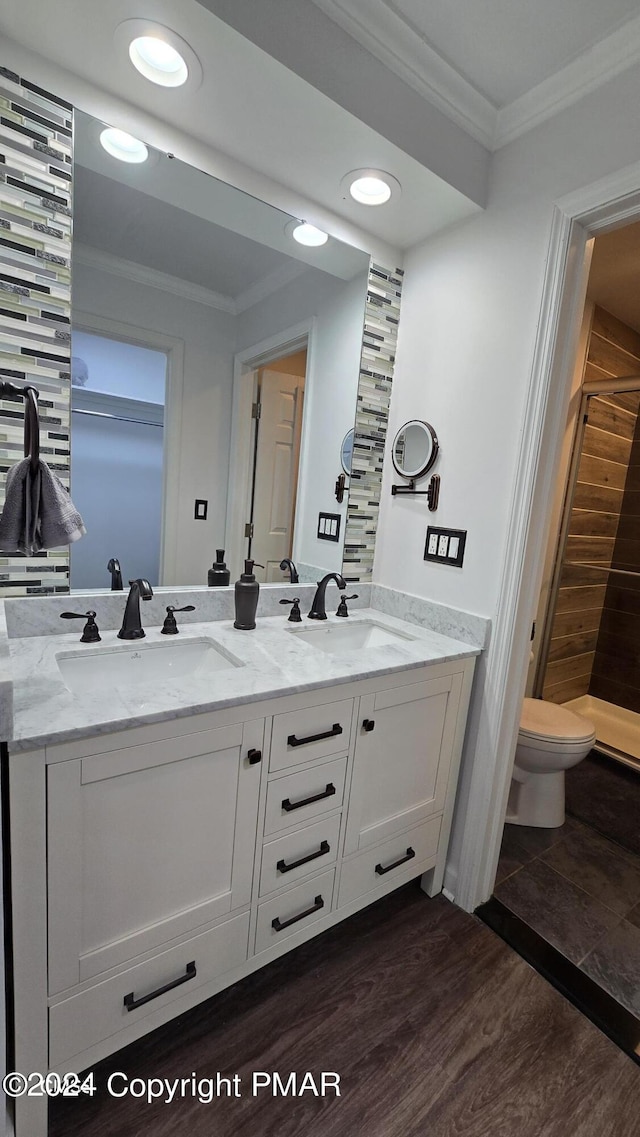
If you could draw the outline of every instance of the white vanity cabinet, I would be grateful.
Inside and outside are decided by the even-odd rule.
[[[441,888],[474,662],[471,657],[324,688],[10,754],[9,761],[16,1070],[79,1072],[419,874],[429,895]],[[16,1137],[47,1137],[46,1100],[22,1097],[16,1104]]]

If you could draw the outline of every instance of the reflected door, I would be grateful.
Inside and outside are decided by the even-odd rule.
[[[291,556],[299,460],[304,390],[304,377],[264,369],[261,374],[259,399],[260,411],[257,434],[252,519],[252,557],[265,566],[263,570],[256,570],[257,579],[263,582],[282,581],[282,574],[279,567],[282,558]]]

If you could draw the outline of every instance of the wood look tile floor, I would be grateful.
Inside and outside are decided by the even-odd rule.
[[[95,1069],[97,1096],[52,1104],[50,1137],[389,1137],[636,1137],[640,1112],[640,1069],[486,926],[439,897],[430,901],[413,883],[98,1065]],[[110,1071],[123,1070],[131,1077],[162,1078],[240,1074],[244,1096],[203,1104],[187,1099],[169,1105],[108,1097],[105,1086]],[[341,1098],[250,1096],[250,1076],[254,1070],[340,1073]]]

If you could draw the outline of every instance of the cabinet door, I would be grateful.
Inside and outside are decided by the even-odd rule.
[[[349,806],[345,854],[377,844],[443,810],[462,686],[462,673],[458,673],[414,684],[385,690],[360,699],[360,717]]]
[[[247,752],[262,748],[265,721],[261,720],[132,747],[48,767],[49,993],[62,991],[219,918],[250,901],[261,765]]]

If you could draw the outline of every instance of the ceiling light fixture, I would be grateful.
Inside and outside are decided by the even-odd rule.
[[[124,131],[111,127],[107,127],[100,132],[100,142],[105,151],[118,160],[132,164],[139,164],[144,162],[148,159],[149,153],[147,146],[141,141]]]
[[[131,63],[143,77],[157,85],[169,88],[188,86],[192,90],[198,87],[202,80],[202,69],[199,61],[190,45],[176,33],[168,28],[149,20],[131,19],[123,21],[116,29],[115,36],[116,46],[121,53],[126,53]]]
[[[348,191],[351,197],[360,204],[371,206],[383,205],[394,196],[399,196],[401,192],[400,183],[391,175],[385,172],[374,169],[359,169],[351,172],[343,179],[341,185],[344,192]]]
[[[325,245],[328,240],[328,234],[316,227],[306,222],[300,222],[291,229],[291,234],[296,241],[300,244],[309,247],[319,247]]]
[[[129,54],[131,61],[136,68],[144,77],[161,86],[172,87],[182,86],[187,80],[189,72],[187,64],[181,54],[170,44],[163,39],[155,36],[141,36],[133,39],[129,46]]]

